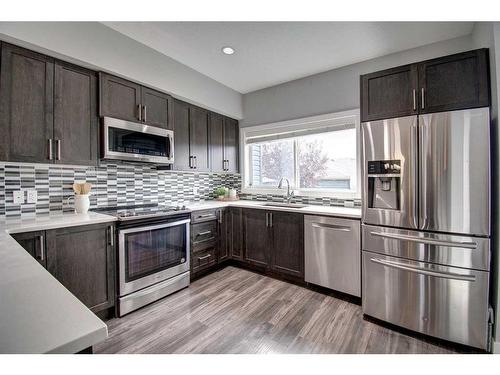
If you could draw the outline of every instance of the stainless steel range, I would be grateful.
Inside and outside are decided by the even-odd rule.
[[[118,313],[120,317],[143,306],[155,301],[189,285],[190,279],[190,256],[190,211],[183,207],[152,205],[100,209],[99,212],[118,217],[117,231],[118,257]]]
[[[491,326],[489,303],[490,254],[490,128],[489,107],[466,110],[429,114],[362,123],[363,154],[362,299],[364,313],[400,326],[444,339],[484,349],[488,349]]]

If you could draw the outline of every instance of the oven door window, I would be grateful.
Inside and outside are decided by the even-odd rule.
[[[186,262],[187,256],[186,251],[187,247],[186,240],[186,224],[176,226],[128,233],[124,235],[125,255],[126,259],[125,266],[126,271],[125,273],[126,283],[157,272],[179,265]]]
[[[108,147],[110,151],[133,154],[137,154],[153,156],[167,156],[169,151],[166,137],[129,130],[121,129],[122,128],[109,127],[108,133],[109,141]]]

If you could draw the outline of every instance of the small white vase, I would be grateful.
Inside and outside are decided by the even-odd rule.
[[[89,195],[85,195],[81,194],[83,195],[75,195],[74,198],[74,202],[75,212],[79,214],[86,214],[90,208],[90,204]]]

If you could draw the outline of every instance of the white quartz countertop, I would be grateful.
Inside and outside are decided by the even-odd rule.
[[[114,217],[90,212],[88,215],[65,214],[61,215],[48,215],[25,219],[5,219],[0,222],[0,353],[75,353],[104,340],[107,336],[107,326],[33,258],[11,237],[9,233],[34,231],[73,226],[94,224],[115,221]]]
[[[361,219],[361,208],[356,208],[332,206],[307,205],[301,208],[289,207],[273,206],[265,205],[273,202],[265,201],[239,200],[237,201],[214,201],[188,202],[184,203],[189,210],[196,211],[207,209],[221,208],[230,206],[237,207],[262,209],[269,210],[291,212],[314,215],[329,216],[357,219]]]

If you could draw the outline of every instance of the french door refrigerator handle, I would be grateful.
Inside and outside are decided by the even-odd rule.
[[[410,175],[411,181],[410,186],[411,192],[412,208],[413,212],[411,214],[412,227],[418,230],[419,226],[419,207],[418,203],[419,199],[418,195],[419,193],[418,163],[419,147],[418,141],[419,125],[419,120],[417,117],[417,121],[411,125],[410,140],[410,151],[411,155],[410,166]]]
[[[419,274],[455,280],[474,282],[476,278],[474,275],[464,275],[450,272],[446,272],[434,271],[425,269],[402,263],[382,259],[374,258],[370,258],[370,261],[385,266]]]
[[[420,115],[418,121],[419,125],[418,144],[419,145],[418,150],[419,153],[418,158],[419,169],[418,180],[418,207],[419,223],[418,228],[423,229],[427,228],[427,188],[427,164],[428,140],[427,136],[428,126],[428,119],[429,115]]]
[[[462,248],[473,249],[477,249],[478,245],[476,242],[458,242],[450,241],[428,238],[416,237],[408,235],[391,233],[387,233],[373,232],[373,231],[369,233],[374,236],[391,239],[402,240],[419,243],[438,246],[457,247]]]

